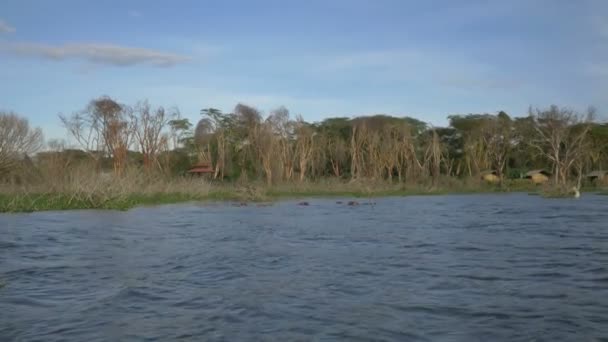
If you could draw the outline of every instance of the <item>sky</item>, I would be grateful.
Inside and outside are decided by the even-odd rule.
[[[608,109],[608,0],[436,0],[418,1],[396,0],[187,0],[165,1],[122,0],[96,1],[64,0],[1,0],[0,5],[0,110],[13,111],[28,118],[33,125],[42,127],[48,139],[65,136],[57,114],[70,114],[84,108],[91,99],[106,95],[128,105],[147,99],[153,106],[178,107],[182,115],[196,122],[201,108],[214,107],[229,113],[238,102],[254,106],[266,114],[280,106],[286,106],[294,116],[298,114],[308,121],[319,121],[326,117],[383,114],[414,117],[435,125],[447,125],[447,115],[505,111],[513,116],[525,116],[529,107],[546,107],[553,104],[583,111],[589,106],[596,107],[601,118]]]

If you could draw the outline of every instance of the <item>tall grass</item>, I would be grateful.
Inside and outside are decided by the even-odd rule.
[[[215,182],[195,177],[172,177],[156,173],[148,173],[136,168],[127,169],[120,177],[110,173],[93,172],[90,164],[62,170],[56,170],[39,175],[26,183],[16,182],[0,184],[0,212],[22,212],[48,210],[83,209],[108,209],[125,210],[138,205],[161,204],[191,201],[219,201],[230,200],[243,202],[256,201],[265,201],[282,198],[315,197],[366,197],[461,193],[497,192],[506,191],[530,191],[536,189],[527,180],[510,180],[500,185],[488,184],[476,179],[464,178],[443,177],[433,182],[402,183],[368,179],[351,181],[336,179],[323,179],[315,181],[277,183],[269,186],[260,181],[248,182]]]
[[[552,189],[547,186],[536,186],[526,179],[505,180],[502,184],[489,184],[474,178],[459,178],[444,176],[434,180],[426,179],[416,182],[393,182],[369,179],[348,180],[327,178],[311,181],[279,182],[269,186],[261,180],[255,181],[218,182],[196,177],[181,177],[171,176],[158,172],[146,172],[140,168],[134,167],[127,168],[120,176],[106,172],[97,172],[94,164],[86,163],[67,165],[59,162],[47,164],[41,169],[45,172],[35,171],[9,182],[0,183],[0,212],[21,212],[47,210],[82,209],[111,209],[124,210],[140,205],[172,203],[190,201],[222,201],[229,200],[242,202],[263,201],[285,198],[320,197],[367,197],[462,193],[501,192],[529,192],[544,195]]]
[[[134,169],[128,170],[120,177],[111,174],[91,172],[90,168],[76,168],[62,175],[43,175],[25,183],[5,183],[0,185],[0,212],[49,210],[58,209],[92,209],[96,208],[111,209],[126,209],[139,204],[152,204],[204,199],[209,195],[211,188],[210,184],[199,179],[176,178],[172,179],[165,178],[160,175],[149,175]]]

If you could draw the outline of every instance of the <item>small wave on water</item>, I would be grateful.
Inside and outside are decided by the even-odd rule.
[[[576,201],[551,201],[523,194],[415,197],[377,199],[373,206],[338,206],[335,200],[311,199],[306,207],[290,200],[267,207],[221,205],[203,206],[193,204],[140,208],[125,212],[87,211],[0,216],[0,341],[297,341],[301,340],[390,341],[600,341],[608,339],[608,234],[605,211],[608,197],[586,196]]]

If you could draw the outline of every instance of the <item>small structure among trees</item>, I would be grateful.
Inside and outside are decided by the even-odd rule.
[[[191,175],[204,176],[212,175],[214,174],[214,170],[210,163],[202,162],[194,165],[186,172]]]
[[[495,170],[486,170],[488,171],[483,171],[481,174],[481,179],[489,183],[498,183],[500,182],[500,178],[497,171]]]
[[[531,179],[531,181],[535,184],[542,184],[548,182],[551,175],[550,173],[544,170],[540,169],[538,170],[533,170],[526,173],[525,178],[527,179]]]
[[[604,170],[597,170],[589,173],[585,175],[585,178],[592,182],[601,184],[608,183],[608,171]]]
[[[128,176],[130,168],[140,168],[151,175],[158,171],[166,175],[188,174],[233,181],[264,180],[268,183],[314,180],[332,177],[342,180],[363,181],[381,181],[438,186],[445,178],[479,178],[487,183],[510,184],[505,179],[523,177],[522,172],[535,168],[524,176],[535,184],[550,183],[564,189],[575,182],[580,186],[582,180],[606,183],[606,172],[602,171],[608,163],[608,123],[594,122],[594,108],[582,113],[555,106],[542,109],[530,109],[527,117],[511,117],[503,111],[493,114],[450,114],[448,127],[435,127],[413,118],[376,114],[367,116],[327,118],[319,122],[307,122],[297,114],[294,118],[284,106],[265,114],[254,107],[239,103],[233,111],[226,113],[214,108],[203,108],[200,120],[194,125],[177,110],[151,106],[147,101],[141,101],[132,106],[120,103],[109,97],[104,96],[92,99],[85,108],[70,115],[59,115],[70,141],[56,146],[50,143],[37,161],[34,154],[42,148],[42,133],[14,114],[0,112],[0,176],[19,172],[25,156],[30,156],[48,179],[59,179],[85,162],[90,162],[87,172],[99,173],[112,168],[116,177]]]

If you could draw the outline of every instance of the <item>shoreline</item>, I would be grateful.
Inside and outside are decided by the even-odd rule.
[[[112,194],[49,192],[39,192],[0,194],[0,213],[23,213],[43,211],[84,210],[113,210],[124,211],[138,207],[193,202],[208,202],[212,203],[225,202],[237,202],[243,206],[249,203],[273,203],[278,201],[319,198],[351,198],[355,199],[370,198],[451,195],[486,194],[500,194],[523,193],[551,198],[568,196],[545,196],[542,190],[537,188],[520,188],[514,189],[494,187],[433,188],[427,189],[419,187],[408,189],[401,188],[372,190],[350,189],[325,189],[321,188],[305,189],[293,188],[289,189],[273,188],[273,187],[251,190],[218,186],[218,189],[211,189],[205,193],[177,192],[137,193]],[[582,191],[601,195],[608,195],[605,189],[589,188]]]

